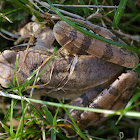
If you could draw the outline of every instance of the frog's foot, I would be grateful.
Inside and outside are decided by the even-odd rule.
[[[34,49],[45,49],[50,50],[48,49],[53,49],[52,46],[53,43],[55,39],[52,29],[51,29],[48,27],[40,23],[30,22],[24,26],[20,31],[20,33],[19,31],[20,35],[19,39],[15,42],[13,43],[16,45],[23,41],[27,40],[25,39],[31,39],[29,38],[34,37],[34,41],[33,41],[35,45]]]
[[[85,94],[71,102],[71,105],[82,106],[86,106],[90,108],[109,109],[117,110],[123,108],[132,95],[134,87],[136,86],[138,79],[138,75],[134,72],[130,70],[118,77],[118,79],[113,82],[110,86],[110,87],[106,89],[101,92],[99,88],[93,88],[92,91]],[[72,116],[79,127],[80,129],[84,129],[86,127],[91,125],[95,125],[98,123],[100,123],[104,115],[86,111],[79,111],[72,109],[69,111],[71,115]],[[86,105],[88,101],[89,102],[91,103],[88,105]],[[92,99],[94,100],[90,102],[89,99],[92,100]],[[73,133],[73,131],[70,131],[70,133]],[[99,95],[97,94],[100,93]],[[94,97],[97,96],[96,98]]]

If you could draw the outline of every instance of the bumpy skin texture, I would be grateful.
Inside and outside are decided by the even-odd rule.
[[[68,50],[70,54],[67,54],[57,53],[57,55],[49,60],[41,69],[40,71],[46,68],[45,72],[41,75],[36,84],[41,85],[37,88],[36,88],[33,94],[40,95],[38,96],[47,95],[56,98],[68,98],[70,99],[77,98],[69,104],[80,106],[84,106],[93,108],[114,109],[119,109],[123,107],[126,103],[132,94],[133,90],[137,83],[138,76],[135,72],[131,71],[121,74],[124,70],[124,67],[118,65],[128,66],[126,67],[132,67],[138,63],[138,59],[137,55],[133,52],[127,51],[119,48],[115,46],[110,45],[84,35],[72,28],[64,22],[61,21],[56,24],[53,30],[55,36],[58,42]],[[30,74],[40,66],[44,61],[50,57],[50,53],[44,49],[44,45],[42,50],[37,50],[40,45],[39,41],[40,42],[45,43],[48,41],[42,41],[37,38],[37,49],[30,48],[27,55],[24,63],[20,71],[16,74],[19,84],[21,84],[28,78]],[[0,84],[4,87],[8,87],[7,83],[12,84],[12,78],[14,74],[16,56],[18,56],[18,65],[17,72],[20,67],[23,61],[25,51],[20,51],[18,52],[6,50],[0,56]],[[93,124],[97,124],[100,120],[102,116],[93,112],[79,111],[71,109],[69,111],[80,128],[82,129]],[[108,38],[116,40],[116,37],[107,30],[97,28],[95,25],[95,32],[99,32],[99,34],[105,36],[104,32]],[[75,64],[72,62],[76,59],[71,54],[75,54],[77,53],[79,54],[84,53],[84,54],[88,53],[91,55],[78,55],[78,62]],[[74,69],[71,76],[71,68],[74,67]],[[52,37],[53,39],[53,34],[49,31]],[[122,41],[118,39],[119,42],[123,43]],[[70,134],[72,132],[69,130]],[[104,59],[108,61],[102,60]]]

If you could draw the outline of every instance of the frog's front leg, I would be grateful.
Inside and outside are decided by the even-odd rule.
[[[91,108],[110,109],[117,110],[123,108],[132,95],[134,87],[136,86],[138,80],[138,76],[135,72],[128,70],[127,72],[118,77],[118,79],[113,82],[107,89],[104,89],[101,93],[100,91],[102,89],[97,87],[93,88],[90,92],[88,92],[75,100],[74,99],[71,103],[71,105],[85,106]],[[88,126],[92,125],[96,125],[100,122],[101,122],[103,115],[92,112],[84,111],[79,111],[71,109],[70,112],[70,113],[79,127],[81,128],[79,129],[83,129]],[[98,96],[94,99],[93,95],[94,96],[96,96],[97,94]],[[86,105],[88,103],[84,101],[88,101],[89,103],[90,104]],[[98,94],[99,91],[100,93],[99,96]],[[90,99],[91,101],[88,100]],[[99,90],[97,89],[101,89]]]

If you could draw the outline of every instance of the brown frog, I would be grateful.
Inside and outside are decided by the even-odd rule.
[[[125,67],[131,68],[138,64],[139,60],[137,54],[121,48],[117,47],[87,36],[76,30],[63,21],[59,21],[54,27],[53,32],[50,36],[49,40],[54,40],[54,35],[59,44],[63,46],[63,52],[59,51],[55,56],[51,57],[51,53],[44,49],[45,44],[47,40],[40,45],[43,49],[39,49],[40,47],[30,48],[27,52],[27,50],[18,52],[10,50],[5,50],[0,56],[0,84],[4,87],[8,88],[7,83],[12,84],[12,79],[14,72],[16,56],[18,56],[18,64],[16,76],[18,80],[19,84],[22,84],[29,76],[33,71],[40,67],[40,71],[45,69],[44,73],[38,78],[36,84],[39,85],[34,91],[33,96],[40,96],[45,95],[56,98],[64,98],[73,99],[70,104],[80,106],[84,106],[92,108],[113,109],[119,109],[124,107],[126,103],[132,95],[134,87],[136,86],[138,79],[138,74],[131,70],[125,71],[124,68]],[[79,127],[83,129],[88,126],[95,124],[100,121],[101,115],[96,113],[84,111],[79,111],[71,109],[69,111]],[[113,40],[124,43],[108,30],[99,26],[93,25],[94,32],[107,38]],[[36,37],[39,41],[38,40],[36,44],[41,40],[40,35],[41,31]],[[25,60],[23,63],[25,52],[27,55]],[[48,60],[44,65],[43,62],[48,59]],[[45,27],[42,29],[45,30]]]

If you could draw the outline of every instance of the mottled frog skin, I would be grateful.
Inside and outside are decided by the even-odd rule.
[[[41,85],[34,90],[33,96],[49,96],[55,98],[60,98],[73,99],[70,104],[79,106],[83,106],[92,108],[113,109],[118,109],[123,108],[131,96],[132,96],[133,90],[137,83],[138,79],[138,75],[134,72],[130,70],[126,71],[124,67],[131,68],[137,65],[139,61],[138,57],[136,53],[128,51],[116,46],[111,45],[93,38],[87,36],[74,29],[67,24],[63,21],[59,21],[54,27],[53,32],[43,27],[36,36],[37,40],[35,47],[30,48],[29,50],[19,51],[18,52],[11,50],[5,50],[0,56],[0,82],[1,86],[8,88],[7,83],[12,84],[13,80],[12,79],[14,72],[16,57],[18,57],[18,63],[17,72],[22,64],[23,63],[23,65],[20,70],[16,74],[19,84],[22,84],[34,70],[41,66],[44,61],[49,58],[49,60],[41,67],[40,71],[46,68],[45,72],[38,78],[36,85]],[[99,123],[103,115],[91,112],[83,111],[79,111],[71,109],[69,111],[79,127],[83,129],[88,126]],[[108,30],[97,25],[93,25],[94,32],[107,38],[113,40],[124,43]],[[50,47],[54,40],[54,36],[59,44],[63,47],[62,51],[57,52],[54,56],[50,58],[51,54],[45,47]],[[37,24],[31,23],[25,26],[26,27],[26,32],[29,25],[32,28]],[[23,33],[21,40],[32,36],[33,35],[27,36]],[[25,54],[27,51],[27,55],[25,61],[23,62]],[[48,39],[52,41],[48,46]],[[32,31],[33,33],[36,31]]]

